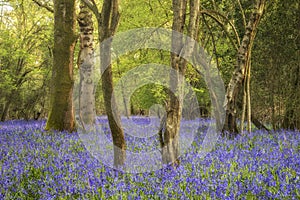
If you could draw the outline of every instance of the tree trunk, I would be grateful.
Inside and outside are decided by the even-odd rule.
[[[102,11],[102,16],[101,21],[99,24],[99,31],[100,45],[101,47],[100,52],[102,79],[102,87],[105,107],[112,135],[114,147],[114,166],[118,167],[124,165],[126,157],[126,147],[125,138],[123,130],[121,126],[121,122],[117,107],[116,106],[116,102],[113,96],[113,82],[112,77],[111,54],[111,41],[105,40],[112,36],[113,36],[118,24],[119,19],[118,4],[118,0],[105,0],[103,4]]]
[[[183,59],[182,54],[188,57],[194,49],[194,41],[190,40],[187,40],[184,42],[183,32],[186,18],[187,8],[187,0],[173,0],[173,14],[174,12],[172,29],[175,31],[172,35],[172,46],[171,61],[171,65],[172,69],[176,71],[176,76],[172,75],[170,78],[170,88],[167,93],[168,93],[168,101],[166,110],[165,129],[160,128],[159,134],[160,136],[160,142],[162,150],[162,158],[163,164],[172,164],[175,168],[179,163],[179,157],[180,153],[179,146],[179,137],[180,123],[182,115],[182,109],[183,95],[182,93],[183,77],[185,73],[187,61]],[[197,34],[198,16],[199,12],[200,0],[190,0],[190,15],[188,29],[188,34],[191,38],[195,38]]]
[[[226,96],[226,110],[225,123],[223,129],[223,135],[230,134],[229,137],[235,136],[238,132],[236,120],[237,119],[236,104],[237,98],[241,87],[245,78],[245,73],[247,69],[247,62],[250,58],[251,44],[254,40],[257,29],[259,22],[264,10],[265,4],[265,0],[258,0],[255,8],[253,12],[247,25],[245,33],[241,44],[238,51],[237,60],[237,64],[231,79],[228,85]]]
[[[243,103],[241,122],[240,129],[242,135],[244,130],[245,115],[247,111],[247,130],[250,134],[251,132],[251,97],[250,88],[251,70],[251,53],[253,44],[253,40],[249,46],[249,50],[246,63],[245,76],[244,81],[243,92],[243,96],[242,105]]]
[[[109,124],[111,131],[113,140],[114,148],[114,166],[118,167],[124,164],[126,155],[125,152],[126,148],[125,137],[123,131],[121,127],[121,122],[116,104],[116,101],[113,94],[112,68],[110,63],[111,61],[111,54],[110,50],[111,44],[110,42],[106,42],[101,44],[101,50],[100,54],[102,73],[102,87],[105,107],[106,113],[108,117]],[[107,66],[106,70],[102,68],[103,66]]]
[[[104,0],[102,6],[102,10],[100,14],[95,1],[87,0],[81,0],[92,10],[96,17],[98,22],[98,37],[100,44],[100,61],[102,77],[102,87],[105,107],[112,135],[114,147],[114,166],[117,167],[124,165],[126,156],[126,146],[124,133],[121,126],[121,122],[119,114],[116,105],[113,93],[112,69],[111,62],[111,40],[106,40],[114,35],[118,25],[120,15],[118,10],[119,4],[119,0]],[[111,107],[114,105],[114,108]]]
[[[240,130],[241,134],[244,134],[245,117],[246,113],[247,99],[247,91],[246,84],[244,84],[243,87],[243,91],[242,106],[241,120],[240,123]]]
[[[66,130],[70,132],[73,131],[75,126],[72,97],[73,91],[73,60],[75,43],[76,39],[75,32],[75,26],[76,22],[75,17],[75,0],[71,0],[67,1],[63,0],[54,0],[54,42],[53,59],[52,80],[52,84],[50,102],[50,106],[47,123],[45,129],[48,130],[54,129],[59,131]]]
[[[246,99],[247,105],[247,128],[249,133],[253,132],[252,131],[251,123],[252,119],[251,118],[252,114],[251,105],[251,92],[250,88],[251,86],[250,82],[251,76],[251,51],[250,53],[248,66],[247,73],[247,101]],[[251,47],[252,49],[252,46]]]
[[[185,69],[186,61],[179,55],[181,50],[183,46],[183,39],[182,35],[177,35],[172,33],[172,51],[177,53],[171,53],[171,67],[177,72],[176,76],[170,76],[170,86],[172,90],[168,90],[168,101],[166,111],[165,127],[163,130],[161,142],[162,154],[162,160],[163,164],[171,164],[175,166],[179,164],[179,132],[182,108],[181,104],[179,87],[180,87],[179,72],[181,71],[183,73]],[[172,29],[177,32],[183,33],[186,13],[187,0],[173,0],[173,14],[174,12]]]
[[[95,122],[95,98],[94,94],[95,90],[94,75],[95,72],[93,58],[94,51],[93,46],[93,28],[92,15],[89,10],[85,4],[80,4],[80,12],[78,17],[78,21],[80,28],[80,53],[79,57],[80,75],[80,84],[79,107],[79,116],[81,124],[85,129],[87,125],[93,125]]]

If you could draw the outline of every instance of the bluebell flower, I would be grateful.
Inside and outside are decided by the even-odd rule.
[[[1,151],[0,156],[2,165],[0,183],[3,187],[1,194],[3,198],[2,191],[6,194],[14,194],[18,192],[29,193],[23,188],[14,187],[22,180],[22,176],[28,174],[31,168],[41,169],[41,175],[34,178],[28,177],[30,185],[39,184],[38,194],[44,199],[52,199],[80,194],[82,200],[89,195],[100,195],[99,188],[101,188],[105,197],[110,197],[125,192],[129,194],[134,191],[137,195],[132,195],[132,199],[138,198],[140,193],[147,195],[152,195],[163,199],[167,197],[176,198],[188,198],[190,194],[204,196],[208,195],[212,198],[230,199],[235,198],[243,199],[249,191],[254,195],[262,195],[261,199],[268,198],[296,197],[296,190],[299,190],[299,165],[300,159],[298,145],[300,136],[292,132],[285,133],[285,140],[292,144],[280,150],[278,141],[284,138],[280,132],[275,132],[271,139],[264,133],[259,131],[243,137],[240,136],[233,140],[226,140],[218,141],[215,150],[211,152],[203,159],[199,159],[197,152],[204,136],[195,137],[195,145],[183,156],[181,166],[175,170],[167,166],[152,173],[128,174],[119,173],[104,165],[89,154],[81,143],[77,133],[69,134],[65,132],[46,133],[41,129],[45,126],[45,121],[32,122],[16,121],[1,123],[0,138]],[[132,148],[137,147],[143,152],[156,147],[157,141],[155,137],[149,139],[128,137],[128,143]],[[147,125],[147,120],[137,117],[134,121],[140,125]],[[162,190],[167,184],[171,191],[165,194]],[[97,120],[102,123],[107,123],[107,118],[101,117]],[[237,165],[232,172],[230,168],[234,161]],[[109,130],[107,125],[104,129],[109,137]],[[278,192],[274,192],[273,187],[279,187]],[[144,128],[145,131],[152,130]],[[135,127],[130,127],[133,131]]]

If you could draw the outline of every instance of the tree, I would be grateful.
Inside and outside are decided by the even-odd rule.
[[[51,83],[52,87],[50,93],[51,93],[50,102],[50,108],[47,122],[45,130],[50,130],[52,129],[62,131],[62,130],[73,131],[75,127],[72,96],[73,92],[73,60],[74,54],[75,42],[77,38],[75,32],[76,19],[75,16],[75,0],[54,0],[54,42],[53,59],[52,78]]]
[[[79,103],[79,116],[81,124],[85,129],[85,125],[93,125],[95,122],[95,97],[94,90],[95,92],[94,75],[95,71],[94,68],[94,64],[93,59],[94,59],[93,36],[93,30],[94,30],[93,26],[92,15],[88,8],[85,4],[81,3],[80,6],[80,12],[78,17],[78,21],[80,29],[80,50],[79,54],[78,65],[80,68]]]
[[[24,1],[10,1],[3,7],[1,7],[0,36],[0,106],[1,120],[14,119],[21,119],[38,118],[36,113],[42,113],[44,109],[44,102],[46,98],[49,68],[51,64],[51,55],[48,48],[52,40],[51,34],[52,30],[49,26],[52,22],[48,13],[44,13],[36,7],[32,7],[32,3]]]
[[[197,36],[198,24],[198,17],[200,6],[200,0],[190,0],[189,2],[186,0],[173,0],[173,21],[172,30],[173,28],[172,41],[171,66],[176,72],[178,75],[170,77],[170,88],[172,89],[167,91],[168,95],[168,99],[166,111],[167,112],[165,120],[165,126],[164,130],[159,130],[161,149],[162,147],[162,160],[164,164],[171,164],[176,167],[179,163],[179,136],[180,124],[182,112],[182,88],[183,82],[182,77],[184,76],[186,69],[187,62],[182,56],[181,52],[186,56],[190,55],[194,49],[194,45],[193,41],[186,39],[183,35],[185,25],[188,6],[189,5],[189,12],[190,14],[188,27],[187,31],[189,37],[194,38]]]
[[[253,54],[253,83],[252,90],[257,92],[253,92],[253,112],[257,113],[260,118],[271,125],[273,129],[300,129],[299,100],[300,91],[298,86],[299,84],[299,43],[299,24],[300,20],[299,15],[299,2],[295,0],[288,1],[277,0],[267,5],[268,10],[262,19],[261,24],[254,47]]]
[[[208,52],[213,52],[212,58],[213,57],[225,83],[228,85],[231,78],[231,72],[235,69],[231,66],[236,66],[237,55],[235,55],[239,52],[239,48],[241,45],[241,39],[243,39],[243,33],[246,29],[247,25],[246,19],[253,12],[251,2],[236,0],[221,2],[217,3],[216,1],[203,1],[202,4],[203,9],[200,11],[202,18],[202,24],[198,42],[202,44]],[[269,131],[267,127],[257,118],[257,112],[255,113],[251,111],[250,86],[250,78],[251,54],[252,50],[249,53],[244,76],[246,78],[242,81],[243,91],[243,98],[242,103],[238,95],[236,106],[236,119],[241,112],[241,132],[243,132],[245,115],[247,110],[247,125],[248,131],[251,131],[251,122],[259,129],[263,129]],[[213,104],[215,103],[213,94],[210,94]],[[252,49],[253,41],[248,48]],[[255,66],[258,63],[254,59]],[[209,79],[206,83],[210,83]],[[216,113],[216,116],[221,116]],[[219,105],[223,105],[223,102]]]
[[[245,78],[246,70],[247,72],[251,57],[252,45],[254,41],[257,29],[259,23],[265,7],[265,0],[258,0],[252,13],[247,25],[241,44],[238,50],[237,63],[234,71],[230,81],[227,88],[226,97],[226,112],[225,123],[223,129],[223,133],[229,132],[233,136],[237,134],[238,132],[236,121],[237,117],[237,111],[236,113],[237,105],[237,100],[239,92]]]
[[[109,38],[113,36],[116,32],[119,21],[120,14],[119,13],[119,0],[104,0],[101,13],[99,11],[97,6],[95,2],[91,0],[82,0],[92,11],[95,15],[97,19],[98,25],[98,37],[100,45],[100,61],[102,77],[101,76],[103,95],[106,113],[108,117],[109,124],[112,135],[114,147],[114,166],[118,167],[123,165],[125,163],[126,153],[126,147],[125,138],[123,130],[121,126],[121,122],[120,117],[118,113],[117,107],[112,107],[112,105],[116,105],[113,93],[113,80],[112,76],[111,53],[111,42],[112,42]]]

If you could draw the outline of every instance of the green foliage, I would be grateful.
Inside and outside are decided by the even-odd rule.
[[[51,25],[52,21],[51,16],[29,2],[10,1],[11,10],[8,10],[2,13],[0,24],[0,80],[0,110],[2,121],[6,118],[33,118],[36,112],[43,112],[46,96],[49,68],[51,65],[51,53],[52,29]],[[3,112],[7,107],[8,113]]]
[[[282,127],[285,116],[288,110],[291,110],[296,113],[299,113],[299,98],[300,92],[299,87],[300,81],[298,77],[300,76],[299,71],[300,56],[299,55],[299,25],[300,21],[299,14],[299,2],[294,0],[290,1],[277,0],[269,3],[261,23],[262,23],[257,34],[257,39],[254,46],[253,57],[253,102],[254,112],[261,118],[273,125],[272,128],[277,129]],[[292,115],[291,123],[293,121],[298,122],[298,129],[300,126],[300,115]]]
[[[6,107],[8,108],[7,118],[34,118],[34,113],[41,112],[43,117],[48,110],[47,106],[49,86],[49,79],[52,63],[53,23],[53,14],[42,9],[31,1],[20,1],[14,0],[9,2],[11,9],[1,12],[0,30],[0,112],[2,116]],[[270,124],[275,128],[282,127],[284,120],[291,123],[300,121],[299,113],[299,75],[299,28],[299,2],[295,0],[287,2],[283,0],[275,0],[267,3],[267,8],[263,16],[256,38],[252,55],[252,108],[257,118]],[[238,39],[241,39],[245,31],[243,13],[247,22],[253,7],[253,1],[240,0],[242,9],[236,0],[222,1],[202,0],[200,9],[220,14],[214,19],[207,15],[200,15],[199,24],[199,42],[205,49],[218,66],[225,85],[229,82],[236,62],[237,49],[233,46],[238,43],[234,31],[229,22],[236,28]],[[121,0],[120,5],[121,16],[118,31],[123,32],[131,29],[145,27],[155,27],[172,28],[172,4],[171,0],[143,1]],[[130,70],[143,64],[156,63],[170,66],[170,52],[142,48],[121,56],[117,62],[113,63],[113,78],[115,84]],[[137,89],[131,99],[131,103],[135,110],[142,109],[149,109],[154,104],[163,104],[165,97],[162,87],[157,84],[152,84]],[[210,97],[204,79],[189,65],[186,74],[186,80],[192,87],[198,99],[200,105],[210,110]],[[97,114],[104,114],[104,108],[100,80],[96,93],[96,106]],[[216,20],[221,21],[222,27]],[[229,19],[227,21],[221,15]],[[95,40],[97,35],[95,31]]]
[[[163,86],[154,84],[149,84],[137,89],[131,98],[131,104],[134,105],[134,110],[142,109],[145,110],[149,110],[152,105],[157,104],[164,105],[164,101],[166,100],[166,96],[165,91]]]

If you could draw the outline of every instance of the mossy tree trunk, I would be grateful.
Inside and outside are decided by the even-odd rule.
[[[74,130],[75,126],[73,106],[72,100],[73,88],[73,62],[75,42],[76,41],[75,30],[76,21],[75,12],[75,0],[54,0],[54,39],[53,62],[51,89],[50,106],[47,123],[46,126],[46,130],[57,130],[59,131],[66,130],[70,132]]]

